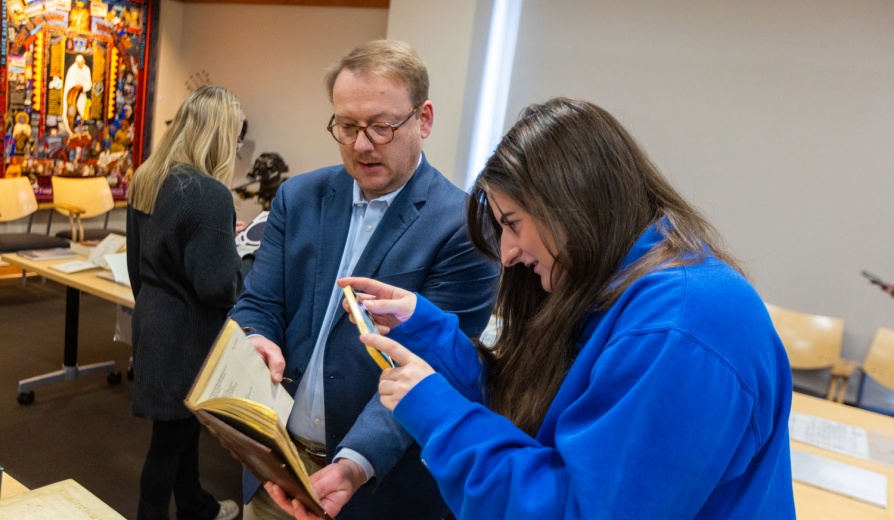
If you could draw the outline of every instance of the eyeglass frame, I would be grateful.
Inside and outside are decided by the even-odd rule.
[[[396,131],[408,121],[417,113],[421,105],[419,105],[412,110],[403,120],[397,123],[375,122],[365,125],[355,125],[347,123],[336,123],[334,113],[331,117],[326,129],[330,134],[339,144],[346,145],[354,144],[362,131],[367,138],[372,144],[383,145],[388,144],[393,141]],[[391,137],[388,141],[382,142],[375,142],[367,131],[370,126],[385,126],[391,128]],[[338,125],[343,125],[354,128],[356,133],[354,139],[350,142],[344,143],[338,140],[333,130]]]

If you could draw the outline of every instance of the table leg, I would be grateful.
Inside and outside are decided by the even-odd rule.
[[[69,380],[99,372],[108,372],[107,381],[111,384],[121,383],[121,375],[114,361],[102,362],[79,367],[77,363],[80,291],[71,287],[67,287],[66,296],[65,324],[63,366],[60,370],[21,380],[18,385],[18,401],[22,404],[30,404],[34,399],[33,389],[38,387]]]

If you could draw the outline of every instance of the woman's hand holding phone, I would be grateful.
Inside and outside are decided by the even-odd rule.
[[[410,318],[415,310],[417,300],[415,293],[374,280],[368,278],[349,277],[337,280],[338,285],[343,288],[350,286],[357,292],[357,298],[372,315],[379,333],[386,334],[392,329]],[[351,312],[347,299],[343,304],[346,311]],[[356,322],[352,314],[352,321]]]

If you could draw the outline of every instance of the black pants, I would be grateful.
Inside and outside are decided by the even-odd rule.
[[[194,418],[180,420],[153,422],[152,437],[150,446],[141,475],[139,504],[137,516],[138,520],[168,520],[172,493],[176,506],[178,520],[212,520],[218,513],[219,505],[212,495],[204,490],[199,481],[198,446],[201,424]]]

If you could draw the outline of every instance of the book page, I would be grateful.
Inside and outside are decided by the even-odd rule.
[[[4,518],[20,520],[38,520],[55,519],[78,520],[125,520],[125,518],[73,480],[69,479],[26,492],[0,501],[0,518]]]
[[[122,253],[110,254],[104,255],[104,259],[108,267],[111,271],[115,282],[131,287],[131,284],[127,267],[127,252]]]
[[[276,414],[281,424],[285,425],[294,403],[293,399],[282,385],[271,381],[270,371],[260,354],[253,347],[244,333],[235,321],[228,320],[217,340],[187,399],[191,405],[200,408],[202,402],[222,397],[235,397],[251,400],[272,409]]]
[[[104,256],[117,253],[126,245],[126,237],[112,233],[110,233],[96,246],[91,250],[88,261],[104,268],[109,268]]]

